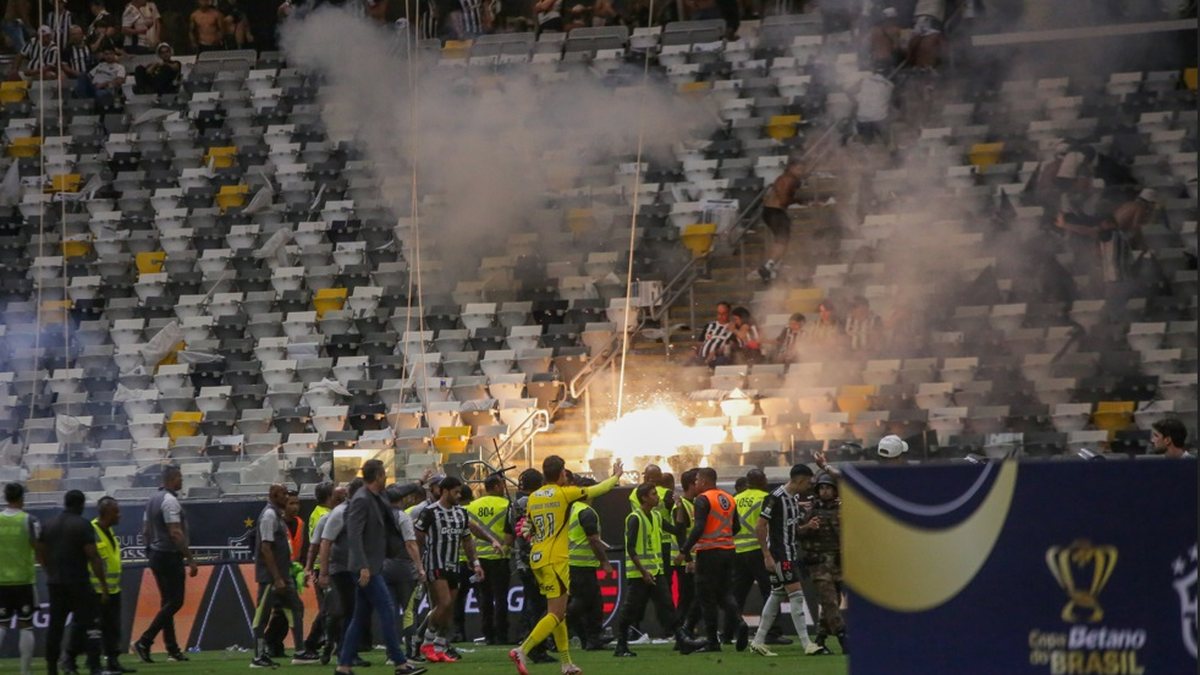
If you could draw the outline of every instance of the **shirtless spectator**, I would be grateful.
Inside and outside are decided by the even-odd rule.
[[[214,5],[212,0],[198,0],[198,8],[191,13],[189,20],[189,32],[192,48],[197,54],[209,51],[224,49],[224,16]]]
[[[731,311],[731,305],[727,302],[718,302],[716,309],[716,318],[705,327],[702,337],[702,342],[696,349],[692,362],[698,364],[712,366],[729,364],[735,336]]]
[[[897,11],[891,7],[885,7],[868,33],[868,46],[872,67],[885,69],[888,73],[903,61],[905,57],[900,26],[897,20]]]
[[[776,363],[785,364],[800,362],[800,351],[804,343],[806,318],[803,313],[796,312],[790,316],[787,325],[773,342],[772,361]]]
[[[771,233],[771,240],[766,261],[755,273],[763,282],[769,282],[779,277],[779,268],[788,248],[792,223],[786,209],[792,204],[798,203],[797,192],[802,181],[808,175],[804,165],[796,160],[788,162],[783,172],[768,189],[763,199],[762,220]]]
[[[1148,224],[1157,204],[1157,196],[1154,190],[1148,188],[1142,190],[1135,198],[1116,207],[1111,214],[1101,220],[1098,226],[1074,222],[1060,214],[1055,224],[1068,233],[1084,239],[1095,241],[1101,264],[1100,268],[1105,281],[1118,281],[1128,277],[1135,263],[1133,251],[1147,251],[1142,232],[1143,227]]]
[[[914,10],[914,23],[908,51],[910,63],[914,68],[925,71],[933,71],[939,63],[943,41],[943,30],[946,17],[946,0],[918,0]]]

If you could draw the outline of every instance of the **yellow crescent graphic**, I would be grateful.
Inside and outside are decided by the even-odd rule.
[[[882,511],[848,482],[842,486],[843,552],[844,579],[852,589],[874,604],[899,612],[917,612],[931,609],[953,598],[972,580],[988,557],[1006,521],[1015,487],[1017,468],[1016,462],[1005,462],[985,499],[976,511],[959,524],[940,530],[915,527],[900,521]]]

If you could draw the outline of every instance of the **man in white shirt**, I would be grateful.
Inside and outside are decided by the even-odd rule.
[[[92,90],[94,91],[98,108],[108,108],[115,98],[119,96],[126,77],[125,67],[119,62],[119,58],[113,45],[105,44],[100,52],[101,61],[88,74]]]
[[[857,135],[863,143],[870,143],[878,138],[887,141],[886,125],[893,102],[894,85],[888,78],[882,69],[877,68],[859,82],[855,98],[856,104],[856,113],[855,118]]]

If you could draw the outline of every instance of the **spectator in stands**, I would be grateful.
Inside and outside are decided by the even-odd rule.
[[[787,326],[782,330],[774,342],[772,357],[772,362],[786,364],[800,361],[800,351],[803,345],[806,319],[803,313],[796,312],[789,317]]]
[[[733,329],[736,341],[736,351],[738,361],[746,363],[757,363],[762,361],[763,357],[761,340],[757,326],[754,321],[752,316],[747,308],[738,306],[731,311]]]
[[[378,23],[383,24],[387,24],[388,4],[388,0],[364,0],[365,9],[365,13],[368,18]]]
[[[1152,423],[1151,442],[1154,452],[1163,454],[1167,458],[1176,459],[1180,458],[1195,459],[1196,455],[1186,450],[1187,428],[1178,418],[1168,417]]]
[[[0,27],[8,50],[17,54],[21,53],[32,36],[33,24],[31,19],[30,0],[8,0],[5,5],[3,21]]]
[[[443,33],[443,38],[451,40],[469,40],[491,31],[492,19],[490,3],[485,4],[484,0],[438,0],[438,7],[439,25]]]
[[[847,346],[851,352],[862,352],[874,348],[880,331],[880,320],[878,316],[871,312],[869,303],[865,297],[858,296],[852,301],[848,317],[846,318],[843,330],[847,338]]]
[[[223,24],[225,35],[225,47],[231,49],[242,49],[252,47],[254,39],[246,12],[242,8],[237,0],[217,0],[217,8],[223,16]]]
[[[87,83],[89,93],[95,97],[97,108],[103,110],[109,108],[117,97],[121,94],[122,88],[126,80],[126,71],[120,60],[116,49],[112,43],[105,43],[100,54],[101,62],[92,68],[85,79]]]
[[[43,24],[49,26],[53,32],[54,42],[62,52],[68,44],[70,38],[69,34],[73,21],[70,11],[66,7],[66,0],[54,0],[53,6],[44,17]]]
[[[207,51],[220,50],[225,48],[224,32],[224,16],[214,5],[212,0],[198,0],[198,6],[191,14],[189,18],[189,35],[191,47],[195,53],[199,54]]]
[[[126,52],[137,54],[150,54],[154,45],[159,44],[161,32],[161,16],[155,3],[148,0],[130,0],[122,14],[122,31],[125,37]]]
[[[763,198],[762,219],[767,228],[771,233],[771,242],[768,248],[766,262],[755,272],[763,282],[771,282],[779,276],[779,268],[788,249],[792,224],[787,208],[792,204],[800,202],[796,193],[807,174],[807,169],[799,160],[793,159],[787,165],[782,173],[767,190]]]
[[[121,42],[119,35],[119,28],[116,20],[107,9],[104,0],[89,0],[88,4],[91,20],[86,30],[86,40],[89,47],[95,53],[99,53],[102,41],[109,40],[117,44]]]
[[[894,104],[894,85],[888,77],[888,67],[876,66],[872,72],[861,79],[855,87],[855,125],[854,132],[863,143],[868,144],[879,138],[885,146],[890,145],[887,124],[891,109]],[[843,144],[849,139],[848,132],[843,138]]]
[[[908,50],[910,64],[915,68],[926,71],[933,71],[939,63],[943,39],[942,33],[946,16],[946,0],[918,0],[914,10],[914,24]]]
[[[161,42],[156,49],[159,60],[147,66],[138,66],[134,71],[136,92],[144,94],[172,94],[178,92],[182,64],[177,60],[173,58],[173,51],[170,45]]]
[[[555,33],[564,31],[563,0],[538,0],[533,4],[537,19],[539,33]]]
[[[53,32],[49,26],[40,26],[38,33],[38,38],[26,44],[17,61],[17,70],[23,79],[30,80],[53,80],[59,77],[59,51],[53,40]]]
[[[717,304],[716,311],[716,318],[705,327],[702,337],[702,342],[696,349],[693,362],[709,366],[724,365],[729,363],[734,337],[730,303],[722,301]]]
[[[1142,189],[1135,198],[1119,205],[1106,217],[1098,221],[1060,213],[1056,220],[1056,225],[1067,233],[1082,239],[1083,246],[1076,249],[1076,255],[1091,259],[1088,250],[1099,254],[1103,278],[1107,281],[1117,281],[1129,275],[1136,261],[1132,259],[1133,251],[1146,249],[1141,229],[1148,223],[1157,203],[1157,195],[1153,189]]]
[[[893,434],[885,436],[879,441],[877,448],[878,461],[882,463],[905,463],[906,461],[903,456],[909,449],[909,445],[898,436]]]
[[[905,54],[902,42],[901,28],[897,19],[897,11],[892,7],[886,7],[880,13],[872,25],[868,34],[868,50],[871,64],[873,69],[883,69],[887,74],[905,59]]]
[[[78,86],[87,83],[86,75],[95,64],[93,54],[85,42],[83,29],[79,26],[72,25],[69,30],[69,37],[67,45],[61,48],[61,68],[64,78],[69,78],[77,84],[77,92],[81,91]]]
[[[836,312],[836,307],[830,299],[824,299],[818,306],[818,320],[808,329],[807,340],[816,347],[831,347],[839,344],[842,331],[842,322]]]

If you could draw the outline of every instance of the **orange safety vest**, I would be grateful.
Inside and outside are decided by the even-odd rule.
[[[295,516],[295,528],[290,530],[291,559],[293,563],[300,561],[304,540],[304,520],[297,516]]]
[[[733,550],[735,547],[733,535],[733,521],[736,517],[736,507],[733,497],[723,490],[715,488],[700,494],[708,499],[710,509],[701,535],[693,549],[699,551],[719,549],[726,549]]]

